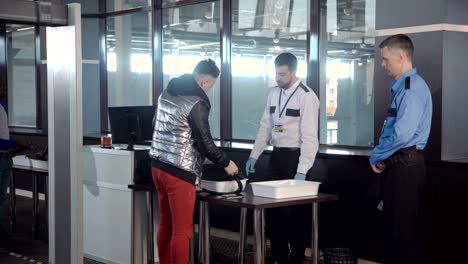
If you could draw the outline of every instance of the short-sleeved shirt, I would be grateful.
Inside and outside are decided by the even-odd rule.
[[[426,145],[430,132],[432,116],[432,97],[428,86],[421,76],[417,74],[417,69],[412,69],[391,84],[392,101],[388,110],[387,115],[378,144],[374,149],[370,159],[371,164],[376,164],[386,159],[400,149],[415,146],[418,150],[422,150]]]

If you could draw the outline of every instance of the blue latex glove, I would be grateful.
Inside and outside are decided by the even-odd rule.
[[[294,177],[295,180],[305,180],[306,176],[305,174],[301,173],[296,173],[296,175]]]
[[[257,160],[253,158],[249,158],[247,162],[246,163],[246,176],[249,176],[250,173],[255,173],[255,164]]]

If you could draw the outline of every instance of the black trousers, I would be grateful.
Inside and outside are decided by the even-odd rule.
[[[293,206],[268,209],[266,209],[266,235],[270,238],[271,244],[271,251],[275,262],[279,264],[288,263],[303,263],[308,234],[306,230],[310,230],[309,223],[307,215],[311,212],[311,207],[306,205]],[[275,149],[271,155],[270,164],[271,173],[267,180],[273,180],[294,179],[299,161],[300,149]]]
[[[385,264],[416,264],[421,263],[421,226],[417,223],[420,223],[421,200],[426,182],[426,171],[424,159],[420,151],[413,149],[405,153],[399,152],[393,155],[392,160],[387,166],[384,172],[383,199],[384,226],[385,244]]]

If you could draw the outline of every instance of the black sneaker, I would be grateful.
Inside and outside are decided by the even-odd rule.
[[[13,248],[19,246],[20,243],[15,239],[11,237],[9,233],[4,230],[0,230],[0,248],[8,249]]]

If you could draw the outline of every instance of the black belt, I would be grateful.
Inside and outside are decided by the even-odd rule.
[[[422,151],[417,149],[415,145],[410,147],[400,149],[393,154],[388,158],[384,160],[384,164],[388,166],[397,164],[402,163],[406,163],[416,159],[422,152]]]
[[[300,148],[293,148],[279,147],[275,147],[274,146],[273,151],[282,152],[293,152],[300,151]]]

